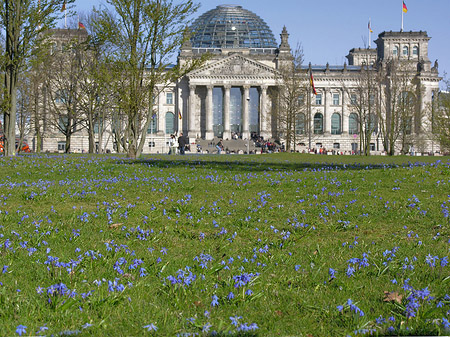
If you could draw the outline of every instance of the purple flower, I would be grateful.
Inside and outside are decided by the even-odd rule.
[[[20,337],[21,335],[26,333],[27,326],[22,325],[18,325],[16,328],[16,332]]]
[[[209,332],[209,330],[212,326],[208,321],[202,328],[202,332],[205,333]]]
[[[48,330],[48,327],[44,325],[45,326],[40,327],[38,331],[36,333],[37,335],[40,334],[40,333],[45,331]]]
[[[329,271],[330,279],[334,279],[335,277],[336,270],[335,270],[331,268],[329,268]]]
[[[212,306],[218,306],[219,304],[217,295],[214,294],[212,297],[211,307]]]
[[[448,319],[444,318],[442,318],[442,325],[443,325],[445,329],[450,329],[450,324]]]
[[[236,316],[232,317],[229,317],[231,321],[231,324],[235,326],[237,326],[239,322],[239,319],[242,319],[242,316]]]
[[[142,327],[145,329],[147,329],[147,331],[157,331],[158,329],[156,325],[152,323],[150,324]]]

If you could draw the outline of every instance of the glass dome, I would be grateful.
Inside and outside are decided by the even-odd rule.
[[[272,32],[266,23],[257,15],[237,5],[221,5],[203,14],[197,19],[196,19],[191,27],[193,34],[191,41],[193,48],[277,48],[276,41]]]

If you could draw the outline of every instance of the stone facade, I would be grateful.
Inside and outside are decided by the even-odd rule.
[[[194,47],[189,41],[182,46],[177,60],[181,65],[207,52],[212,55],[203,67],[192,72],[176,83],[172,83],[158,98],[155,119],[148,133],[144,153],[163,153],[168,151],[168,141],[171,133],[188,135],[191,143],[195,143],[196,139],[211,140],[215,138],[230,139],[234,137],[248,139],[254,134],[269,140],[277,137],[276,126],[272,121],[272,109],[274,104],[268,92],[279,85],[277,78],[277,71],[283,62],[292,62],[292,57],[286,27],[280,35],[281,43],[276,47],[242,47],[235,43],[222,48]],[[428,56],[428,43],[430,39],[426,32],[382,32],[376,41],[377,49],[351,49],[347,56],[348,64],[336,66],[310,66],[314,78],[317,95],[311,97],[310,119],[316,128],[321,118],[321,131],[308,136],[299,132],[296,151],[306,150],[310,144],[312,148],[323,147],[337,151],[349,153],[359,148],[359,138],[351,119],[351,90],[359,84],[357,78],[362,66],[371,66],[375,72],[378,67],[388,66],[389,61],[393,59],[406,62],[410,76],[420,88],[420,111],[425,111],[438,91],[439,78],[437,62],[432,66]],[[415,125],[409,138],[414,146],[415,139],[420,139],[421,152],[433,152],[439,150],[439,145],[433,142],[423,113],[421,119],[414,121]],[[44,139],[44,150],[53,151],[61,150],[64,137],[54,134]],[[72,149],[77,152],[87,151],[87,133],[82,131],[72,137]],[[383,151],[383,140],[379,132],[373,132],[370,148],[379,154]],[[102,143],[98,145],[101,150],[115,151],[109,128]],[[282,137],[279,142],[284,143]]]

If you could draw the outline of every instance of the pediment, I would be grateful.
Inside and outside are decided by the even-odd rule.
[[[207,65],[188,74],[188,78],[239,78],[263,79],[274,78],[276,70],[259,62],[250,59],[238,54],[234,54],[223,59]]]

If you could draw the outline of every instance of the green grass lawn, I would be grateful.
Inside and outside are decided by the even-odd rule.
[[[226,155],[148,156],[134,162],[119,156],[61,155],[33,155],[0,160],[0,335],[53,335],[138,336],[142,335],[175,336],[325,336],[366,335],[450,335],[450,268],[448,261],[450,242],[450,159],[446,157],[377,157],[271,154],[267,155]]]

